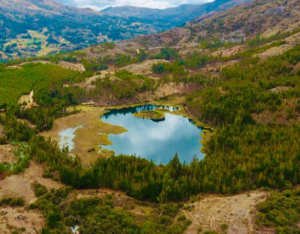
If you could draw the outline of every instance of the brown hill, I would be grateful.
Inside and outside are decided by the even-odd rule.
[[[192,19],[214,12],[218,12],[230,8],[234,6],[253,1],[254,0],[215,0],[215,1],[203,4],[196,4],[198,5],[190,4],[185,4],[175,7],[164,9],[155,9],[138,7],[128,6],[114,7],[110,7],[101,11],[103,13],[109,15],[121,17],[134,17],[146,19],[158,20],[162,20],[167,23],[170,21],[176,26],[181,25]]]
[[[265,40],[265,44],[267,39],[271,41],[285,39],[294,30],[299,29],[300,25],[300,0],[257,0],[252,2],[240,5],[218,13],[210,13],[197,18],[183,26],[157,34],[139,36],[133,39],[116,44],[113,48],[109,49],[105,48],[101,45],[95,46],[85,49],[85,51],[91,58],[108,55],[112,56],[122,54],[136,56],[139,49],[145,49],[149,55],[157,54],[162,47],[171,47],[176,49],[183,55],[187,55],[196,52],[216,55],[218,48],[231,44],[231,48],[223,51],[227,56],[246,50],[244,41],[253,40]],[[286,44],[281,47],[290,48]],[[214,49],[208,51],[205,49]]]
[[[166,46],[177,46],[181,47],[191,43],[197,43],[205,41],[212,41],[217,40],[223,42],[236,42],[253,38],[259,35],[266,37],[293,30],[300,26],[300,0],[258,0],[253,2],[241,5],[227,10],[223,12],[202,16],[190,22],[184,27],[175,29],[158,34],[140,37],[134,41],[142,45],[146,45],[147,47]]]
[[[64,5],[64,4],[51,0],[0,0],[0,8],[7,11],[18,12],[29,14],[52,14],[56,15],[69,14],[88,14],[101,15],[101,13],[88,8],[82,9]]]

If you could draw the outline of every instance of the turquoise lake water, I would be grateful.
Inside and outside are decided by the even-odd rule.
[[[132,115],[133,113],[148,110],[152,110],[163,107],[161,106],[151,105],[142,105],[144,106],[133,107],[116,110],[111,110],[106,114],[101,117],[102,121],[115,125],[121,126],[127,129],[129,131],[119,135],[110,134],[109,138],[114,144],[102,147],[105,149],[113,150],[116,155],[134,155],[138,157],[145,158],[157,164],[166,164],[178,153],[181,162],[190,163],[193,159],[195,157],[200,160],[204,158],[204,154],[199,150],[203,147],[200,142],[201,138],[202,129],[194,125],[193,121],[188,118],[170,113],[166,113],[165,120],[161,121],[156,121],[138,118]],[[170,107],[164,107],[172,111],[176,110],[176,108]]]

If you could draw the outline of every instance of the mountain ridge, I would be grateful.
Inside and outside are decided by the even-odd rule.
[[[104,14],[112,16],[125,17],[150,18],[149,19],[165,20],[167,21],[171,19],[170,18],[178,24],[177,26],[195,18],[201,15],[207,14],[213,12],[224,10],[237,5],[253,1],[254,0],[217,0],[208,3],[198,4],[183,4],[177,7],[168,8],[164,9],[154,9],[150,8],[129,6],[111,7],[105,9],[99,12]]]
[[[108,15],[88,8],[79,8],[68,6],[53,0],[0,0],[0,21],[3,22],[0,34],[0,59],[5,60],[13,58],[18,58],[34,56],[43,56],[52,53],[56,53],[60,51],[69,51],[76,50],[87,47],[91,45],[107,42],[127,40],[142,35],[153,34],[171,29],[199,16],[226,9],[234,5],[250,1],[248,0],[217,0],[214,2],[201,5],[199,9],[193,9],[193,15],[190,11],[191,5],[184,5],[178,8],[162,10],[163,14],[157,16],[153,13],[147,17],[145,13],[143,17],[134,17],[129,15],[124,17]],[[151,12],[158,12],[154,10]]]
[[[0,3],[0,8],[7,11],[24,13],[31,14],[50,14],[58,15],[74,13],[79,14],[90,14],[101,15],[101,13],[94,10],[90,8],[78,8],[70,6],[68,6],[59,2],[51,0],[1,0]]]

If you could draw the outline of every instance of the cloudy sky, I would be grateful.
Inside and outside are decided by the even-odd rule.
[[[211,2],[215,0],[57,0],[64,3],[70,5],[78,7],[90,7],[97,10],[103,9],[110,6],[121,6],[128,5],[140,7],[160,8],[160,9],[179,6],[179,5],[184,4],[199,4],[207,2]]]

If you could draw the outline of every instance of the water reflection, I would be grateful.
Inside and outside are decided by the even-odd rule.
[[[111,124],[125,127],[129,131],[119,135],[110,135],[109,138],[114,144],[102,148],[113,150],[115,151],[116,155],[122,154],[139,156],[153,161],[157,164],[167,164],[174,156],[177,152],[182,163],[183,162],[190,163],[195,156],[199,159],[203,159],[204,155],[200,151],[201,146],[200,142],[201,138],[200,134],[202,131],[199,127],[195,126],[190,119],[180,116],[167,113],[164,121],[157,122],[147,119],[141,119],[132,115],[132,113],[148,110],[154,110],[157,108],[166,108],[171,111],[177,110],[172,107],[166,107],[151,105],[145,105],[136,107],[126,108],[119,110],[113,110],[102,117],[102,120]]]
[[[79,126],[74,128],[69,128],[61,131],[58,135],[59,135],[59,147],[60,149],[64,149],[64,148],[68,147],[69,151],[73,150],[75,145],[73,141],[75,137],[75,133],[77,129],[81,128],[83,126]]]

